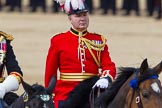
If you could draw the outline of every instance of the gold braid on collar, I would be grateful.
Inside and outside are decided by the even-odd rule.
[[[101,44],[97,44],[92,41],[89,40],[85,38],[81,37],[81,41],[83,42],[82,45],[84,42],[87,47],[89,51],[92,56],[98,67],[101,67],[101,52],[104,48],[106,44],[106,40],[102,35],[101,38],[103,43]],[[97,58],[95,55],[92,50],[92,49],[97,51]]]
[[[4,33],[6,32],[0,31],[0,36],[4,36],[6,39],[7,40],[13,41],[11,40],[15,39],[11,36],[13,35],[8,34]]]

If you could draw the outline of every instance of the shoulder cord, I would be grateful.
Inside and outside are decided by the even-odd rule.
[[[101,52],[106,44],[106,40],[102,35],[101,38],[103,43],[101,44],[97,44],[92,41],[89,40],[85,38],[81,37],[81,41],[83,41],[86,45],[89,51],[97,65],[98,67],[102,66],[100,65],[101,59],[100,61],[101,53]],[[95,56],[92,50],[92,49],[97,51],[97,57]]]

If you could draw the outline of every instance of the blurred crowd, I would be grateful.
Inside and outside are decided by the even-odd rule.
[[[122,15],[128,16],[132,14],[132,11],[134,11],[133,14],[134,12],[136,16],[140,16],[141,15],[141,11],[140,4],[139,0],[122,0],[122,5],[119,7],[118,8],[116,4],[117,0],[99,0],[99,7],[97,7],[97,9],[102,11],[101,12],[100,14],[105,15],[112,13],[111,14],[115,15],[122,11],[123,12]],[[162,0],[145,0],[146,5],[145,10],[147,16],[156,18],[157,19],[161,19],[162,15]],[[22,4],[23,0],[0,0],[0,11],[4,11],[2,10],[7,7],[7,12],[11,12],[16,11],[23,12],[24,10],[22,9],[24,9]],[[39,7],[44,13],[48,12],[49,9],[47,5],[47,0],[29,0],[27,7],[30,13],[31,12],[37,12]],[[57,13],[60,12],[60,7],[58,3],[53,0],[52,1],[52,3],[50,9],[53,13]],[[85,0],[89,9],[90,14],[94,14],[96,10],[94,7],[94,0]]]

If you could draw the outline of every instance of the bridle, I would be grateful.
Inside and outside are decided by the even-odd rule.
[[[142,100],[140,95],[140,91],[139,84],[144,81],[150,79],[157,79],[158,77],[158,75],[152,75],[148,77],[141,81],[139,81],[138,76],[139,71],[136,71],[136,75],[134,79],[130,81],[130,86],[133,90],[133,93],[129,107],[130,108],[131,108],[131,105],[133,101],[133,98],[136,92],[136,96],[135,100],[136,98],[136,103],[138,107],[139,108],[143,108]]]
[[[29,97],[27,93],[25,91],[23,95],[22,98],[23,96],[24,108],[29,108],[29,104],[28,104],[31,100],[35,98],[38,99],[39,99],[44,103],[43,108],[47,108],[47,107],[46,103],[52,100],[52,96],[51,96],[47,94],[31,95],[33,96]]]
[[[141,99],[139,87],[136,91],[136,103],[138,107],[139,108],[143,108],[142,100]]]
[[[139,88],[137,89],[133,89],[133,94],[131,98],[131,102],[130,103],[129,108],[131,108],[131,105],[133,101],[133,97],[134,97],[136,91],[136,96],[135,100],[138,107],[139,108],[143,108],[143,106],[140,94],[140,89]]]

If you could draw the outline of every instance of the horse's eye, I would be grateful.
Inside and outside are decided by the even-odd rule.
[[[147,90],[143,90],[142,92],[142,96],[145,98],[149,98],[149,92]]]

